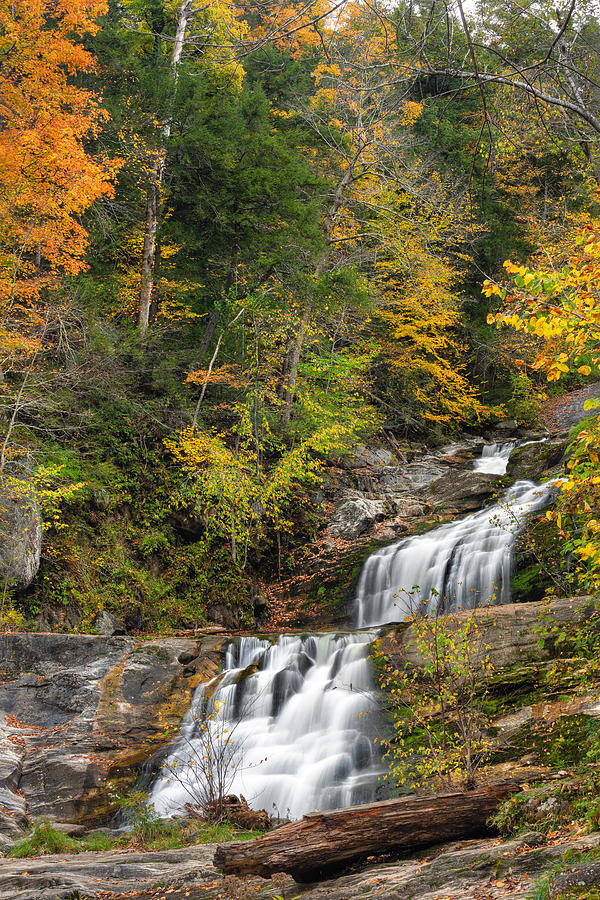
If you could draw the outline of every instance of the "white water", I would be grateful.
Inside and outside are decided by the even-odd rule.
[[[198,690],[178,741],[153,789],[151,800],[160,815],[175,815],[187,803],[202,800],[201,758],[206,755],[208,739],[225,754],[232,774],[224,786],[225,792],[244,796],[253,808],[275,812],[284,817],[297,818],[308,811],[330,809],[373,801],[382,766],[372,747],[376,727],[372,672],[367,656],[372,633],[352,634],[326,634],[306,636],[281,635],[276,643],[245,636],[227,646],[224,674]],[[209,739],[198,725],[196,715],[212,730]]]
[[[373,801],[382,767],[372,741],[378,726],[373,677],[367,651],[374,632],[348,634],[282,635],[274,642],[244,636],[227,646],[224,673],[198,689],[180,735],[153,788],[150,801],[161,816],[180,813],[187,802],[197,803],[205,797],[206,775],[201,772],[209,740],[222,755],[232,774],[224,785],[225,793],[242,794],[252,807],[295,819],[314,809],[330,809]],[[511,550],[527,516],[546,505],[554,487],[521,480],[508,490],[502,502],[462,519],[375,551],[364,564],[357,590],[355,612],[358,627],[372,627],[441,609],[467,608],[510,601]],[[479,471],[504,472],[510,454],[506,445],[491,445]]]
[[[356,616],[359,627],[404,620],[410,616],[463,609],[510,601],[511,552],[516,537],[523,527],[527,516],[542,508],[548,503],[554,484],[537,485],[529,481],[518,481],[506,493],[501,502],[454,522],[437,527],[426,533],[400,541],[373,553],[366,561],[360,576],[356,599]]]
[[[492,443],[483,447],[481,456],[474,461],[473,466],[474,470],[484,473],[504,475],[506,473],[510,455],[517,446],[516,442],[507,442],[503,444]]]

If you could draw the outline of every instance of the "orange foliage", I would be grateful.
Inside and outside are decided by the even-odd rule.
[[[10,351],[32,349],[27,337],[15,327],[25,317],[29,324],[36,323],[35,305],[43,289],[55,286],[61,274],[75,274],[83,269],[88,237],[78,218],[97,198],[112,191],[110,180],[116,166],[105,160],[95,160],[85,151],[84,140],[95,133],[105,116],[97,96],[73,83],[74,75],[93,69],[94,59],[73,36],[97,31],[96,18],[107,9],[103,0],[0,0],[0,312],[0,346]]]

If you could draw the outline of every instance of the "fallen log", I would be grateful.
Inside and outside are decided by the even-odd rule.
[[[476,790],[420,797],[400,798],[323,813],[316,812],[251,841],[225,844],[218,847],[214,857],[214,866],[228,874],[269,876],[277,872],[288,872],[299,882],[311,882],[336,872],[350,863],[363,860],[370,855],[393,851],[409,852],[446,841],[478,836],[490,832],[488,821],[503,800],[520,790],[518,783],[512,781],[486,786]]]

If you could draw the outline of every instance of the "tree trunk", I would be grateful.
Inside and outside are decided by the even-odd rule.
[[[152,172],[152,182],[148,191],[146,209],[146,218],[142,256],[141,279],[139,306],[138,326],[141,333],[144,334],[149,324],[151,303],[152,299],[154,262],[158,221],[159,191],[162,177],[159,173],[160,164],[158,159]]]
[[[285,404],[282,416],[282,423],[286,426],[290,424],[297,377],[302,348],[312,308],[312,300],[308,299],[305,305],[299,329],[295,340],[288,357],[287,361],[287,374],[284,373],[283,398]]]
[[[209,317],[204,333],[202,337],[198,351],[199,358],[202,359],[208,350],[211,344],[220,320],[220,312],[219,308],[215,306],[211,311]]]
[[[144,335],[149,325],[152,300],[154,265],[161,190],[164,177],[167,145],[171,130],[171,119],[170,114],[161,127],[160,140],[157,156],[151,175],[151,182],[148,190],[146,208],[146,218],[142,259],[138,323],[140,334]],[[185,36],[192,8],[192,0],[184,0],[179,7],[176,31],[171,58],[171,72],[173,79],[173,93],[171,99],[173,104]]]
[[[313,813],[252,841],[219,846],[214,857],[214,865],[228,874],[269,876],[277,872],[289,872],[298,882],[311,882],[340,870],[349,864],[366,858],[370,855],[391,851],[409,853],[435,844],[490,833],[488,822],[502,801],[521,789],[515,781],[499,783],[468,792],[441,794],[419,798],[402,798],[325,813]]]

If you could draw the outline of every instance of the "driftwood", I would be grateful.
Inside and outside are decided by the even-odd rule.
[[[300,882],[310,882],[337,871],[352,862],[363,860],[370,855],[388,852],[409,852],[446,841],[482,835],[490,831],[488,821],[501,802],[520,789],[516,781],[496,784],[465,792],[396,799],[324,813],[313,813],[251,841],[218,846],[214,859],[215,866],[228,874],[269,876],[277,872],[287,872]]]

